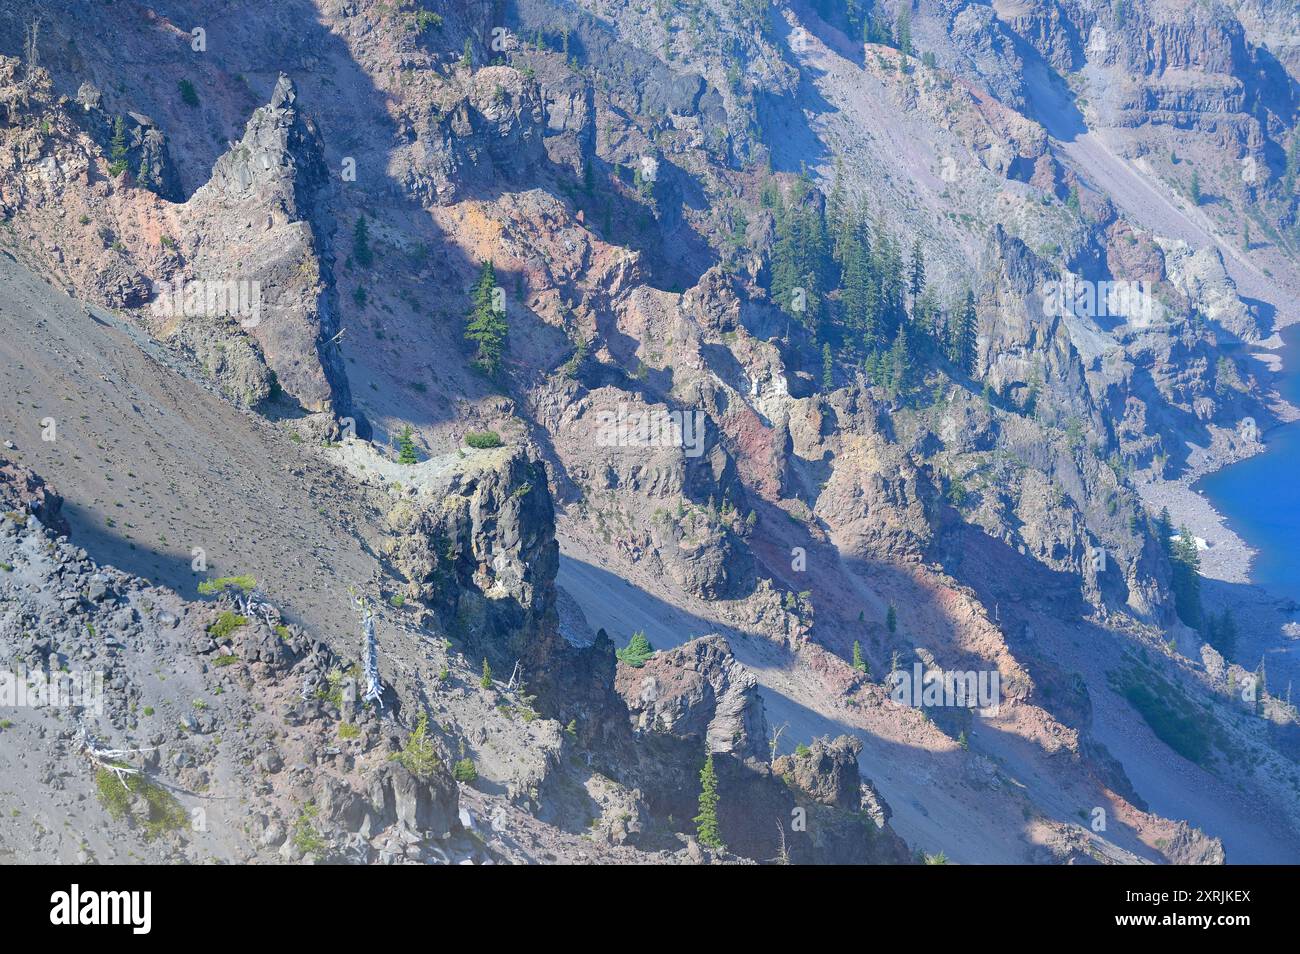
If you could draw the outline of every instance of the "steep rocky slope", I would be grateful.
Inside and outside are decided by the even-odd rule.
[[[1297,850],[1296,710],[1271,696],[1248,708],[1235,692],[1255,660],[1226,661],[1175,612],[1172,565],[1141,495],[1214,460],[1259,451],[1242,418],[1267,423],[1291,415],[1242,346],[1266,344],[1293,315],[1295,50],[1268,23],[1271,5],[1128,4],[1122,19],[1108,5],[924,3],[910,7],[911,41],[900,42],[898,6],[559,5],[533,0],[505,7],[363,2],[286,3],[261,18],[180,2],[131,10],[39,2],[41,69],[9,56],[0,65],[0,200],[13,253],[96,307],[89,318],[52,306],[23,273],[0,261],[21,293],[0,305],[18,333],[9,351],[22,399],[9,415],[20,453],[76,502],[72,536],[95,557],[194,596],[190,549],[203,546],[216,572],[251,572],[295,623],[348,659],[356,650],[349,586],[381,602],[382,648],[399,662],[403,730],[427,707],[451,762],[468,745],[491,795],[562,833],[594,821],[610,840],[680,854],[704,750],[717,756],[728,845],[750,859],[901,861],[910,850],[980,860],[1289,860]],[[811,289],[819,327],[780,294],[790,214],[831,221],[862,205],[874,248],[925,246],[925,288],[899,298],[918,360],[900,388],[848,330],[851,284]],[[907,707],[889,698],[886,676],[913,667],[998,674],[1003,690],[997,714]],[[500,375],[473,369],[462,336],[474,273],[490,260],[510,332]],[[1146,283],[1141,312],[1060,314],[1045,289],[1070,281]],[[198,281],[258,290],[261,310],[170,307],[165,293]],[[690,424],[673,440],[609,440],[608,420],[641,413]],[[36,443],[35,422],[66,396],[78,451]],[[127,502],[85,465],[87,440],[140,484]],[[612,656],[640,628],[662,652],[637,672]],[[73,383],[118,347],[143,349],[150,362]],[[148,530],[152,559],[106,515],[120,503]],[[0,52],[18,53],[31,13],[0,18]],[[819,820],[804,841],[778,821],[806,802]],[[969,354],[926,345],[969,319]],[[510,692],[472,686],[484,659]],[[452,704],[436,691],[443,665],[465,695]],[[490,431],[506,446],[475,450],[466,435]],[[209,446],[196,473],[184,449]],[[400,435],[417,464],[394,460]]]

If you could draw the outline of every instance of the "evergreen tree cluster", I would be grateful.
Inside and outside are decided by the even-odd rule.
[[[904,39],[910,44],[910,11],[905,7],[901,9],[897,18],[891,21],[888,9],[878,8],[874,0],[812,0],[812,6],[822,20],[841,29],[849,36],[861,37],[864,42],[892,46],[903,50]]]
[[[1200,559],[1194,535],[1184,526],[1175,537],[1173,533],[1172,522],[1168,509],[1164,507],[1155,523],[1154,532],[1171,563],[1172,575],[1171,585],[1178,617],[1186,625],[1198,630],[1210,644],[1226,659],[1231,660],[1236,653],[1238,632],[1235,617],[1227,607],[1218,615],[1204,609],[1201,602]]]
[[[944,359],[968,375],[974,371],[978,317],[974,295],[969,291],[953,308],[945,310],[928,284],[924,243],[915,236],[908,247],[861,202],[848,198],[838,175],[825,204],[806,173],[797,180],[784,200],[771,182],[762,192],[762,206],[774,210],[775,230],[771,264],[771,299],[806,332],[821,355],[823,388],[832,388],[834,359],[860,362],[869,381],[896,395],[912,387],[917,366],[931,359]]]

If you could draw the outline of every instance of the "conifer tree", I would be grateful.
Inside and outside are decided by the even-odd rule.
[[[412,435],[412,429],[410,425],[406,425],[399,437],[399,451],[398,462],[402,464],[414,464],[418,462],[418,457]]]
[[[882,349],[893,340],[897,329],[905,317],[903,301],[905,286],[902,257],[897,241],[882,224],[878,223],[875,247],[874,267],[878,280],[878,295],[875,305],[874,334]]]
[[[906,329],[900,325],[897,330],[894,341],[889,354],[889,378],[888,387],[893,395],[898,395],[906,391],[910,384],[911,366],[908,348]]]
[[[1300,130],[1293,134],[1287,150],[1287,155],[1284,176],[1284,197],[1288,197],[1294,194],[1297,179],[1300,174]]]
[[[868,667],[862,654],[860,641],[855,640],[853,644],[853,658],[852,665],[855,670],[864,673],[868,673]]]
[[[1172,585],[1175,601],[1175,609],[1180,619],[1191,628],[1199,628],[1201,624],[1200,589],[1200,561],[1196,541],[1190,530],[1183,526],[1173,548],[1172,556],[1173,576]]]
[[[1171,555],[1173,530],[1171,516],[1167,507],[1162,507],[1156,526],[1156,536],[1163,550],[1167,555]]]
[[[1236,649],[1237,629],[1235,619],[1230,609],[1225,608],[1220,616],[1216,617],[1212,614],[1206,614],[1206,640],[1226,659],[1231,659],[1235,654]]]
[[[699,812],[694,821],[697,827],[697,836],[700,843],[715,850],[721,851],[724,847],[721,839],[717,814],[719,799],[717,788],[717,777],[715,772],[712,753],[709,753],[700,774],[701,790],[699,798]]]
[[[908,276],[909,288],[913,310],[913,318],[915,321],[917,303],[925,287],[925,265],[922,247],[919,238],[913,244]]]
[[[482,264],[479,277],[472,290],[472,307],[464,337],[478,346],[474,363],[489,376],[495,376],[499,371],[509,326],[503,311],[495,307],[497,287],[493,262],[487,261]]]
[[[973,292],[968,289],[963,305],[955,320],[950,343],[950,360],[967,374],[973,373],[974,361],[976,352],[977,316]]]
[[[481,688],[486,689],[491,688],[493,675],[492,670],[486,657],[483,660],[482,674],[480,682]]]
[[[369,244],[368,226],[364,215],[358,218],[354,226],[353,245],[353,260],[363,268],[369,268],[373,262],[373,253]]]
[[[912,48],[910,14],[910,0],[906,0],[899,8],[896,25],[896,36],[898,48],[906,57],[912,55]]]
[[[865,210],[859,210],[856,214],[846,216],[836,246],[837,258],[840,270],[840,293],[842,324],[854,341],[860,343],[864,351],[870,352],[879,348],[881,343],[876,336],[876,304],[878,297],[872,263],[871,248]]]
[[[842,160],[837,155],[834,176],[831,191],[827,199],[826,226],[829,235],[837,240],[844,227],[846,218],[848,214],[847,202],[843,180]]]
[[[943,320],[933,289],[925,287],[914,307],[913,322],[923,345],[928,349],[942,350],[944,333]]]
[[[776,236],[772,256],[772,297],[779,307],[802,324],[811,335],[817,335],[821,320],[821,295],[830,287],[826,281],[828,261],[826,227],[820,204],[809,199],[813,186],[805,174],[795,184],[788,203],[783,203],[776,215]]]
[[[122,117],[117,116],[113,125],[113,134],[110,144],[110,175],[117,176],[127,169],[127,149],[125,135],[125,125]]]

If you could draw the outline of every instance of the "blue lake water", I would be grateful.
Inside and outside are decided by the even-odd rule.
[[[1267,430],[1263,436],[1267,449],[1265,453],[1227,467],[1202,479],[1197,485],[1238,535],[1258,552],[1251,570],[1252,580],[1275,595],[1300,600],[1300,421]],[[1291,403],[1300,405],[1300,326],[1293,326],[1283,331],[1283,376],[1278,389]]]

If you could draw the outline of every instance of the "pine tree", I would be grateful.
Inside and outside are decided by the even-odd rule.
[[[829,343],[824,343],[822,355],[823,363],[823,373],[822,386],[824,392],[830,392],[834,387],[834,367],[832,350]]]
[[[1284,198],[1288,198],[1294,193],[1297,180],[1300,175],[1300,131],[1294,132],[1288,147],[1284,177]]]
[[[616,650],[616,657],[621,661],[634,668],[641,668],[654,654],[655,650],[643,631],[637,631],[631,637],[627,646],[622,649]]]
[[[853,658],[852,665],[855,670],[864,673],[868,673],[868,667],[862,654],[860,641],[855,640],[853,644]]]
[[[1171,516],[1167,507],[1163,507],[1157,520],[1155,533],[1162,549],[1166,555],[1172,555],[1172,540],[1173,532]]]
[[[1173,575],[1172,586],[1175,599],[1175,609],[1180,619],[1187,625],[1198,630],[1201,624],[1200,587],[1200,561],[1195,538],[1185,526],[1173,547],[1172,559]]]
[[[480,682],[481,688],[486,689],[491,688],[493,675],[492,670],[486,657],[483,660],[482,674]]]
[[[962,307],[956,319],[950,342],[950,360],[967,374],[973,373],[977,342],[977,314],[973,292],[968,290]]]
[[[495,376],[499,371],[508,330],[508,326],[504,312],[496,307],[496,279],[493,263],[487,260],[481,267],[480,274],[472,290],[472,309],[467,323],[465,338],[477,344],[477,352],[474,362],[482,371],[490,376]]]
[[[369,268],[373,262],[373,253],[369,244],[368,226],[364,215],[358,218],[354,227],[353,242],[353,260],[363,268]]]
[[[1066,204],[1069,209],[1077,215],[1081,213],[1081,198],[1079,189],[1077,185],[1072,185],[1068,194]]]
[[[1262,711],[1267,691],[1267,675],[1265,667],[1265,658],[1261,656],[1260,661],[1254,673],[1252,701],[1253,710],[1257,715]]]
[[[773,300],[790,316],[800,322],[811,335],[818,335],[821,319],[821,296],[830,285],[826,282],[828,266],[826,223],[819,204],[809,198],[814,188],[805,174],[795,184],[788,203],[783,203],[776,214],[776,238],[773,246],[771,291]]]
[[[944,335],[943,317],[935,297],[933,289],[925,288],[914,308],[913,323],[920,333],[921,341],[928,350],[942,351]]]
[[[910,384],[911,368],[906,330],[902,325],[897,330],[894,341],[889,354],[889,389],[894,396],[906,391]]]
[[[1236,647],[1237,629],[1235,619],[1230,609],[1225,608],[1220,616],[1216,617],[1212,614],[1206,614],[1206,639],[1225,659],[1230,659],[1235,655]]]
[[[910,0],[906,0],[900,8],[897,16],[896,33],[898,48],[906,58],[912,54],[911,28],[910,17]]]
[[[901,252],[898,243],[885,227],[878,222],[876,228],[876,240],[874,246],[873,268],[876,278],[878,291],[874,302],[873,335],[881,349],[893,341],[897,330],[905,318],[904,303],[905,278]]]
[[[913,320],[915,320],[918,300],[924,290],[926,281],[924,256],[920,240],[916,239],[913,244],[908,276],[910,293],[913,310]]]
[[[116,176],[127,170],[127,149],[125,135],[125,125],[121,116],[115,118],[113,129],[113,134],[110,145],[110,164],[109,169],[110,175]]]
[[[887,608],[886,621],[886,626],[888,631],[892,634],[896,632],[897,628],[897,616],[895,608],[892,604]]]
[[[838,238],[844,228],[848,214],[847,203],[843,181],[842,159],[836,156],[835,173],[830,194],[827,199],[826,224],[829,235]]]
[[[869,231],[865,209],[859,209],[855,214],[845,216],[836,243],[836,257],[840,272],[841,323],[852,340],[860,343],[863,350],[869,353],[883,345],[877,337],[876,305],[878,300],[877,280],[873,271]]]
[[[699,814],[694,818],[697,828],[697,837],[701,844],[718,851],[725,850],[720,834],[717,812],[719,797],[717,789],[717,777],[715,772],[712,753],[709,753],[700,774],[701,790],[699,798]]]
[[[418,457],[414,442],[412,438],[412,428],[407,424],[399,437],[399,451],[398,462],[402,464],[414,464],[418,462]]]
[[[471,39],[467,37],[464,43],[462,56],[459,62],[460,67],[464,69],[472,69],[473,65],[473,52]]]

